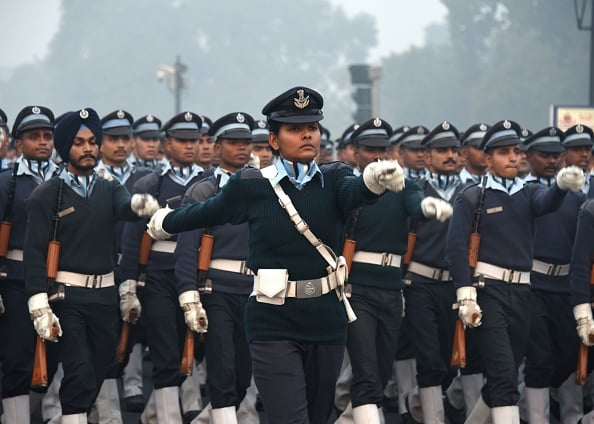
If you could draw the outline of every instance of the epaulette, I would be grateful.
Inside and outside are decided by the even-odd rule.
[[[195,183],[190,186],[185,193],[183,201],[183,205],[199,202],[203,202],[212,196],[216,191],[216,178],[212,175]]]
[[[259,169],[254,168],[250,167],[245,167],[238,171],[240,175],[240,179],[262,179],[264,178]]]

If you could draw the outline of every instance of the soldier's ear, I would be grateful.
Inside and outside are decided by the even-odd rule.
[[[273,150],[279,150],[278,134],[277,134],[270,132],[268,136],[269,138],[269,143]]]

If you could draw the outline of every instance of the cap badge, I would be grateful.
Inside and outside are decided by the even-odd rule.
[[[528,137],[529,135],[528,129],[527,128],[523,128],[521,131],[522,136],[524,137]]]
[[[33,114],[40,114],[41,111],[39,107],[35,106],[31,110]]]
[[[421,135],[425,133],[424,128],[422,127],[418,127],[417,132],[418,135]]]
[[[184,116],[184,119],[188,122],[192,121],[193,116],[192,116],[191,112],[186,112]]]
[[[266,127],[266,123],[264,121],[260,120],[257,123],[258,127],[260,128],[264,128]]]
[[[510,129],[511,127],[511,123],[507,120],[506,119],[503,123],[503,127],[506,129]]]
[[[119,119],[123,119],[125,117],[125,113],[121,110],[118,110],[116,114]]]
[[[449,122],[445,121],[442,124],[442,129],[447,131],[448,130],[450,129],[450,125]]]
[[[557,132],[555,128],[550,128],[549,133],[550,136],[555,136]]]
[[[239,113],[236,116],[236,118],[237,122],[242,123],[245,121],[245,118],[243,114]]]
[[[296,108],[302,109],[306,108],[309,104],[309,94],[308,96],[304,96],[304,91],[303,89],[299,89],[295,92],[297,92],[298,98],[294,98],[294,104]]]
[[[583,133],[584,129],[582,125],[581,124],[577,124],[576,128],[576,132],[579,133]]]
[[[481,131],[486,131],[487,129],[487,128],[486,124],[482,123],[484,124],[480,124],[479,129]]]
[[[89,114],[87,110],[83,108],[83,109],[80,110],[79,114],[80,118],[85,119],[87,119],[89,116]]]
[[[154,121],[154,117],[153,116],[149,114],[148,116],[147,114],[146,121],[148,122],[152,122]]]
[[[382,123],[381,119],[376,117],[373,122],[373,125],[377,128],[381,127]]]

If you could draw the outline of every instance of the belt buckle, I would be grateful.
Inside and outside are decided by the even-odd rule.
[[[434,268],[433,270],[432,279],[440,281],[442,281],[444,270],[438,268]]]
[[[295,293],[297,298],[310,298],[317,297],[321,296],[322,292],[321,279],[315,280],[309,280],[305,281],[300,284],[296,284]]]
[[[381,264],[381,266],[391,266],[392,258],[392,253],[390,253],[384,252],[386,253],[382,253]]]
[[[554,276],[558,276],[559,275],[561,270],[561,266],[560,265],[552,264],[550,265],[549,266],[549,270],[548,275]]]
[[[244,274],[246,274],[246,265],[245,261],[240,261],[240,266],[239,273]]]

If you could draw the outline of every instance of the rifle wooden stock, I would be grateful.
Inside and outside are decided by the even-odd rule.
[[[356,247],[357,242],[354,240],[345,237],[345,239],[343,245],[342,255],[345,259],[348,271],[349,270],[350,271]]]
[[[149,259],[153,240],[150,236],[147,231],[144,231],[141,240],[139,248],[138,267],[138,273],[137,280],[143,285],[146,280],[146,269]]]
[[[116,361],[120,363],[124,362],[125,357],[129,338],[130,326],[134,324],[124,321],[120,330],[120,334],[116,350],[115,358],[116,356]],[[130,312],[130,320],[135,321],[137,317],[136,312]]]
[[[459,367],[464,368],[466,364],[466,351],[465,330],[464,326],[461,320],[457,318],[455,326],[454,338],[451,357],[450,364],[453,367]]]
[[[46,269],[47,277],[52,280],[55,281],[57,275],[59,262],[60,248],[60,241],[51,240],[48,245],[48,248],[46,260]]]
[[[179,370],[180,370],[180,373],[186,376],[191,376],[193,372],[194,348],[194,335],[193,331],[189,328],[187,328],[186,331],[183,350],[181,362]]]
[[[201,236],[200,249],[199,251],[197,268],[199,271],[208,272],[210,265],[214,242],[214,236],[204,231]]]
[[[411,263],[414,252],[417,237],[416,233],[412,232],[408,232],[407,245],[407,250],[404,256],[402,261],[403,265],[408,265]]]
[[[31,385],[32,388],[42,388],[48,386],[47,363],[46,345],[44,340],[39,336],[37,336],[34,357],[33,371]],[[57,326],[52,327],[52,337],[58,337],[59,330]]]
[[[576,374],[576,384],[580,385],[584,385],[586,383],[588,362],[588,347],[580,342],[578,354]]]
[[[11,230],[11,222],[7,221],[2,221],[0,224],[0,257],[5,258],[7,254],[8,250],[8,246]]]
[[[478,260],[478,257],[481,237],[479,233],[474,232],[470,234],[468,245],[468,260],[470,268],[476,268]]]
[[[594,261],[591,266],[590,275],[590,285],[593,286],[594,286]]]

